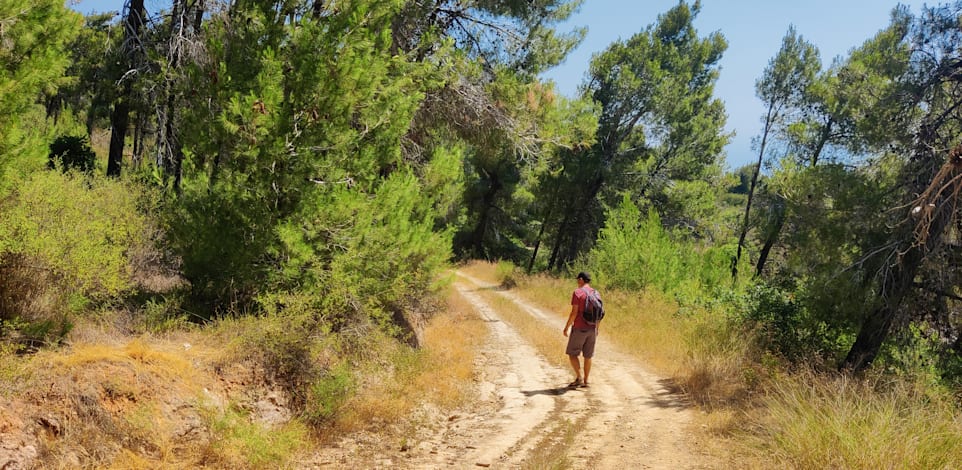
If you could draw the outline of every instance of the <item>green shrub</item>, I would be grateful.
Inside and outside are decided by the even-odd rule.
[[[832,327],[818,315],[814,314],[808,302],[806,286],[802,284],[795,286],[793,290],[763,283],[752,286],[745,293],[736,317],[742,322],[759,333],[755,337],[761,341],[761,347],[784,358],[797,362],[814,360],[835,363],[851,342],[851,333]]]
[[[3,319],[21,318],[27,323],[38,323],[27,330],[39,340],[51,340],[69,330],[70,322],[66,315],[81,313],[93,302],[101,302],[118,297],[132,287],[129,253],[148,245],[147,234],[149,220],[138,207],[141,192],[124,182],[86,177],[82,175],[40,171],[33,173],[16,185],[16,189],[0,206],[0,299]]]
[[[144,320],[144,326],[146,331],[154,333],[160,333],[182,329],[189,325],[191,318],[181,307],[182,300],[179,296],[175,295],[170,297],[166,297],[159,299],[149,299],[143,304],[141,312]]]
[[[607,287],[629,290],[640,290],[647,287],[654,287],[685,302],[708,296],[713,292],[731,286],[730,263],[732,253],[729,247],[702,247],[680,235],[675,236],[663,227],[660,218],[656,212],[650,210],[647,218],[642,218],[640,209],[626,196],[620,206],[609,210],[605,227],[601,231],[598,242],[588,255],[587,265],[594,273],[598,283]]]
[[[266,207],[246,193],[234,194],[210,193],[204,188],[188,186],[180,199],[170,201],[163,212],[165,231],[168,235],[170,249],[181,259],[183,276],[190,282],[190,301],[195,310],[210,318],[217,315],[243,312],[251,307],[264,283],[270,266],[266,251],[272,240]]]
[[[0,75],[0,198],[9,182],[12,167],[36,157],[42,162],[46,123],[44,109],[38,102],[39,96],[53,92],[58,85],[65,82],[64,72],[70,64],[69,46],[82,26],[82,15],[73,11],[61,0],[6,0],[0,3],[0,16],[3,20],[2,44],[0,50],[3,71]]]
[[[85,136],[71,136],[70,135],[57,137],[49,146],[50,150],[48,158],[48,168],[52,169],[59,167],[65,172],[71,169],[78,170],[84,172],[89,172],[93,170],[96,162],[96,153],[91,149]]]
[[[744,312],[744,319],[761,330],[759,337],[764,342],[763,346],[767,349],[776,351],[787,357],[794,357],[798,356],[803,346],[803,339],[799,335],[802,321],[803,309],[794,299],[791,293],[766,285],[759,285],[751,287],[747,294],[747,308]]]
[[[295,399],[295,406],[303,404],[303,389],[323,373],[323,365],[318,359],[318,354],[324,342],[329,339],[329,331],[318,323],[318,317],[314,313],[313,298],[309,296],[272,294],[263,296],[258,300],[264,313],[254,317],[239,318],[233,321],[239,333],[234,344],[234,350],[241,359],[252,360],[261,366],[270,379],[284,387]],[[224,326],[232,325],[230,320]]]
[[[435,289],[438,274],[450,256],[450,233],[434,231],[434,212],[431,199],[419,186],[417,178],[405,171],[398,171],[382,182],[373,194],[345,187],[316,192],[311,202],[303,205],[303,210],[289,221],[277,227],[276,232],[281,244],[277,251],[283,254],[283,261],[272,277],[273,284],[279,291],[300,292],[314,297],[315,310],[325,323],[338,330],[346,324],[372,321],[392,334],[403,334],[395,319],[403,312],[412,310]]]
[[[502,287],[510,289],[516,287],[518,284],[518,277],[520,272],[516,266],[510,261],[501,260],[497,262],[496,271],[496,275]]]
[[[932,387],[943,385],[958,385],[962,377],[962,357],[952,344],[944,342],[936,331],[926,327],[924,323],[912,323],[884,345],[877,360],[877,366],[884,368],[887,372],[905,379]]]
[[[343,364],[331,370],[310,385],[303,415],[306,421],[315,425],[319,425],[329,421],[334,418],[339,410],[350,397],[355,386],[351,370]]]
[[[308,438],[308,433],[304,426],[295,421],[279,426],[270,427],[251,421],[247,412],[234,404],[223,410],[209,409],[204,417],[211,433],[208,453],[215,466],[226,468],[244,468],[265,469],[288,468],[297,450],[303,447]]]

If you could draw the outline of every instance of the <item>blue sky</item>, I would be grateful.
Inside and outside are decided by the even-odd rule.
[[[900,2],[884,0],[702,0],[702,11],[694,23],[701,36],[720,30],[730,44],[721,62],[721,72],[715,94],[724,101],[729,116],[727,130],[737,133],[726,149],[728,166],[734,168],[754,161],[751,140],[761,129],[762,106],[754,94],[754,83],[778,49],[789,25],[794,24],[800,34],[819,48],[823,66],[829,65],[832,59],[858,46],[888,24],[890,11]],[[580,46],[570,54],[565,63],[546,73],[545,77],[556,82],[559,92],[573,97],[583,80],[592,55],[603,50],[614,41],[628,38],[656,20],[657,16],[677,4],[677,0],[585,0],[580,11],[559,29],[568,30],[581,26],[588,27],[587,36]],[[73,7],[81,12],[119,10],[124,0],[81,0]],[[169,0],[145,0],[150,10],[169,8]],[[917,13],[924,4],[920,1],[901,1]]]
[[[800,34],[820,50],[823,67],[827,67],[836,56],[843,56],[888,25],[891,11],[899,2],[886,0],[702,0],[702,10],[694,23],[701,37],[718,30],[726,37],[729,47],[720,63],[721,71],[715,94],[724,101],[728,115],[727,130],[737,133],[726,149],[728,167],[735,168],[754,161],[758,154],[751,147],[751,139],[760,132],[763,107],[755,95],[754,84],[781,45],[781,40],[790,25],[794,24]],[[677,0],[585,0],[580,10],[567,22],[572,26],[588,26],[588,33],[581,45],[567,57],[567,61],[544,75],[556,82],[560,93],[573,97],[583,81],[592,55],[603,50],[614,41],[627,38],[656,21],[657,16],[677,4]],[[923,5],[921,1],[901,1],[917,14]]]

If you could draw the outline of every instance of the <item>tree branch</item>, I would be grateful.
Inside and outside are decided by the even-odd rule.
[[[939,289],[932,288],[918,282],[913,282],[912,286],[940,296],[948,298],[959,301],[962,301],[962,296],[949,292],[944,291]]]

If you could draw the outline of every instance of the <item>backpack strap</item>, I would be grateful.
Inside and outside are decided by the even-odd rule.
[[[581,315],[583,321],[584,319],[584,312],[587,308],[588,298],[591,293],[594,289],[588,288],[584,287],[578,287],[580,288],[578,289],[583,291],[585,295],[584,302],[582,308]],[[591,291],[587,290],[591,289]]]
[[[578,289],[583,291],[585,295],[584,302],[582,309],[579,315],[582,321],[587,324],[590,328],[594,329],[597,328],[597,323],[588,322],[584,315],[588,305],[589,297],[592,292],[596,292],[596,290],[592,288],[583,286]]]

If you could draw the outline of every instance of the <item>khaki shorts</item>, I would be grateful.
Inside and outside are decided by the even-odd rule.
[[[566,354],[570,356],[577,356],[582,353],[585,358],[592,358],[594,352],[597,333],[595,328],[589,329],[572,329],[569,335],[566,351]]]

